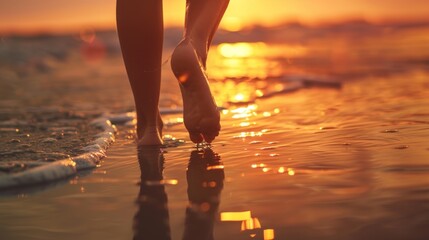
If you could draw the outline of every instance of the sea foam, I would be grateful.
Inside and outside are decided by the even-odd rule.
[[[0,189],[6,189],[46,183],[57,180],[63,179],[75,175],[80,170],[94,168],[97,166],[102,158],[106,157],[107,148],[115,141],[115,136],[116,128],[107,116],[105,116],[94,120],[90,124],[104,131],[99,134],[97,134],[96,139],[83,149],[86,153],[73,157],[47,163],[41,164],[23,172],[8,174],[0,176]]]

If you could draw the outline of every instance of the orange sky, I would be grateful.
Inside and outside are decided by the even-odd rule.
[[[346,18],[364,18],[369,20],[378,21],[385,19],[428,19],[427,14],[429,7],[426,0],[322,0],[318,1],[312,0],[232,0],[223,22],[223,27],[233,29],[248,26],[253,24],[274,25],[284,21],[295,20],[310,23],[316,23],[322,21],[336,21]],[[10,32],[65,31],[76,30],[80,28],[94,27],[113,28],[115,24],[115,0],[75,0],[71,1],[63,0],[0,0],[0,32]],[[185,0],[164,0],[165,20],[166,26],[181,25],[183,21]]]

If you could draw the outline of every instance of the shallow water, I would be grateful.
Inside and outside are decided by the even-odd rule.
[[[426,35],[411,36],[403,33],[403,38],[372,40],[359,47],[359,54],[346,55],[339,50],[329,55],[334,64],[347,59],[352,65],[314,64],[329,51],[320,48],[320,43],[303,45],[307,50],[297,49],[297,65],[288,64],[281,50],[288,46],[277,46],[274,57],[268,57],[259,69],[261,58],[255,50],[262,43],[225,46],[234,49],[235,56],[223,57],[245,65],[246,69],[235,72],[228,71],[231,61],[223,62],[215,59],[222,56],[221,45],[211,64],[221,74],[234,74],[224,81],[213,79],[214,91],[226,109],[222,110],[222,132],[212,146],[212,151],[198,152],[191,143],[165,149],[161,155],[156,149],[144,149],[139,154],[134,143],[132,126],[120,126],[117,138],[100,167],[63,181],[27,189],[17,189],[4,193],[0,200],[0,231],[2,239],[150,239],[167,239],[169,231],[172,239],[204,239],[213,234],[215,239],[274,239],[306,239],[426,239],[429,234],[429,144],[429,73],[424,50],[406,51],[406,44],[398,46],[405,55],[390,52],[385,42],[420,42]],[[281,88],[290,83],[284,77],[309,78],[303,71],[308,68],[313,70],[311,78],[341,80],[341,87],[316,88],[302,88],[298,91],[274,95],[269,87],[275,86],[274,93],[283,92]],[[167,125],[165,132],[179,139],[188,139],[178,113],[163,116],[165,122],[179,122]],[[181,103],[167,83],[161,103],[173,109]],[[113,96],[118,102],[111,108],[125,110],[129,105],[129,95]],[[112,77],[109,81],[115,82],[104,88],[126,93],[127,86]],[[71,92],[83,94],[70,107],[75,109],[95,87],[88,83],[87,90]],[[118,59],[110,60],[98,70],[100,80],[105,73],[102,70],[119,63]],[[270,70],[268,80],[261,80],[259,75],[268,65]],[[96,108],[94,103],[89,103],[76,110],[89,111]],[[103,92],[96,96],[94,102],[109,98]],[[307,55],[317,50],[323,54],[312,57]],[[242,74],[250,71],[254,75],[243,79]],[[102,111],[110,106],[104,102],[98,109]],[[22,99],[15,99],[12,104],[21,104]],[[348,42],[344,41],[342,46],[345,50]],[[166,74],[165,82],[172,81]],[[220,95],[223,89],[229,95]],[[114,76],[123,76],[117,71]]]
[[[172,239],[181,239],[185,231],[196,231],[192,221],[192,211],[186,209],[195,197],[187,194],[187,190],[201,186],[191,181],[199,181],[203,186],[207,182],[216,182],[212,192],[199,198],[210,207],[217,206],[209,201],[220,195],[220,204],[217,213],[202,212],[196,226],[207,224],[206,228],[209,233],[213,219],[215,239],[248,239],[256,233],[255,239],[263,239],[263,229],[273,229],[277,239],[424,239],[428,236],[429,169],[428,122],[429,86],[427,82],[428,73],[417,72],[389,78],[346,83],[341,90],[310,89],[291,94],[257,101],[254,105],[223,111],[223,132],[212,148],[220,156],[225,168],[216,168],[211,176],[204,175],[207,169],[197,168],[191,174],[188,165],[194,149],[191,143],[175,148],[167,148],[163,154],[165,186],[156,184],[162,175],[155,170],[144,173],[152,182],[140,190],[140,169],[135,144],[126,137],[129,133],[126,127],[122,127],[117,141],[100,167],[87,176],[78,176],[59,186],[34,194],[21,194],[2,198],[0,202],[1,216],[0,223],[2,235],[8,239],[131,239],[135,233],[138,239],[170,228]],[[179,138],[187,138],[180,125],[170,126],[166,131]],[[244,224],[241,220],[248,218],[247,210],[261,227],[253,230],[251,223]],[[149,156],[139,157],[145,161],[161,162],[159,156],[148,151]],[[168,210],[158,206],[159,200],[168,204]],[[251,113],[242,119],[236,112]],[[137,226],[144,231],[133,233],[133,226]],[[169,225],[159,219],[168,215]],[[414,80],[413,85],[403,82],[405,78]],[[153,222],[144,212],[155,215]],[[195,178],[187,181],[187,173]],[[230,218],[236,221],[219,221]],[[235,215],[224,215],[235,211]]]

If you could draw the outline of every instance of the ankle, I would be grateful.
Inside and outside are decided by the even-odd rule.
[[[139,128],[137,130],[138,135],[138,139],[137,142],[139,146],[154,145],[162,145],[163,143],[161,133],[159,129],[159,126],[147,126],[143,129]]]
[[[206,63],[208,52],[207,45],[207,41],[199,38],[198,37],[194,37],[186,36],[178,45],[176,48],[179,47],[188,47],[192,48],[195,52],[198,58],[198,59],[203,67],[206,68]]]

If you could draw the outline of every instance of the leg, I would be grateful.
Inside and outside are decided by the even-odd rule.
[[[119,38],[124,61],[134,97],[137,115],[137,132],[139,145],[157,145],[162,144],[161,134],[162,124],[158,109],[161,75],[162,49],[163,39],[163,25],[162,0],[117,0],[117,25]]]
[[[191,0],[187,0],[187,8],[185,24],[185,37],[191,38],[195,44],[197,49],[196,50],[202,62],[204,67],[206,66],[207,54],[215,33],[224,14],[226,10],[230,0],[211,0],[205,1]]]
[[[171,62],[173,71],[179,82],[181,88],[184,106],[184,117],[185,125],[189,132],[191,140],[196,143],[202,142],[204,140],[210,143],[218,134],[220,130],[220,116],[215,102],[210,91],[207,77],[205,73],[205,68],[208,50],[210,43],[229,2],[229,0],[188,0],[186,17],[184,38],[174,51]]]

